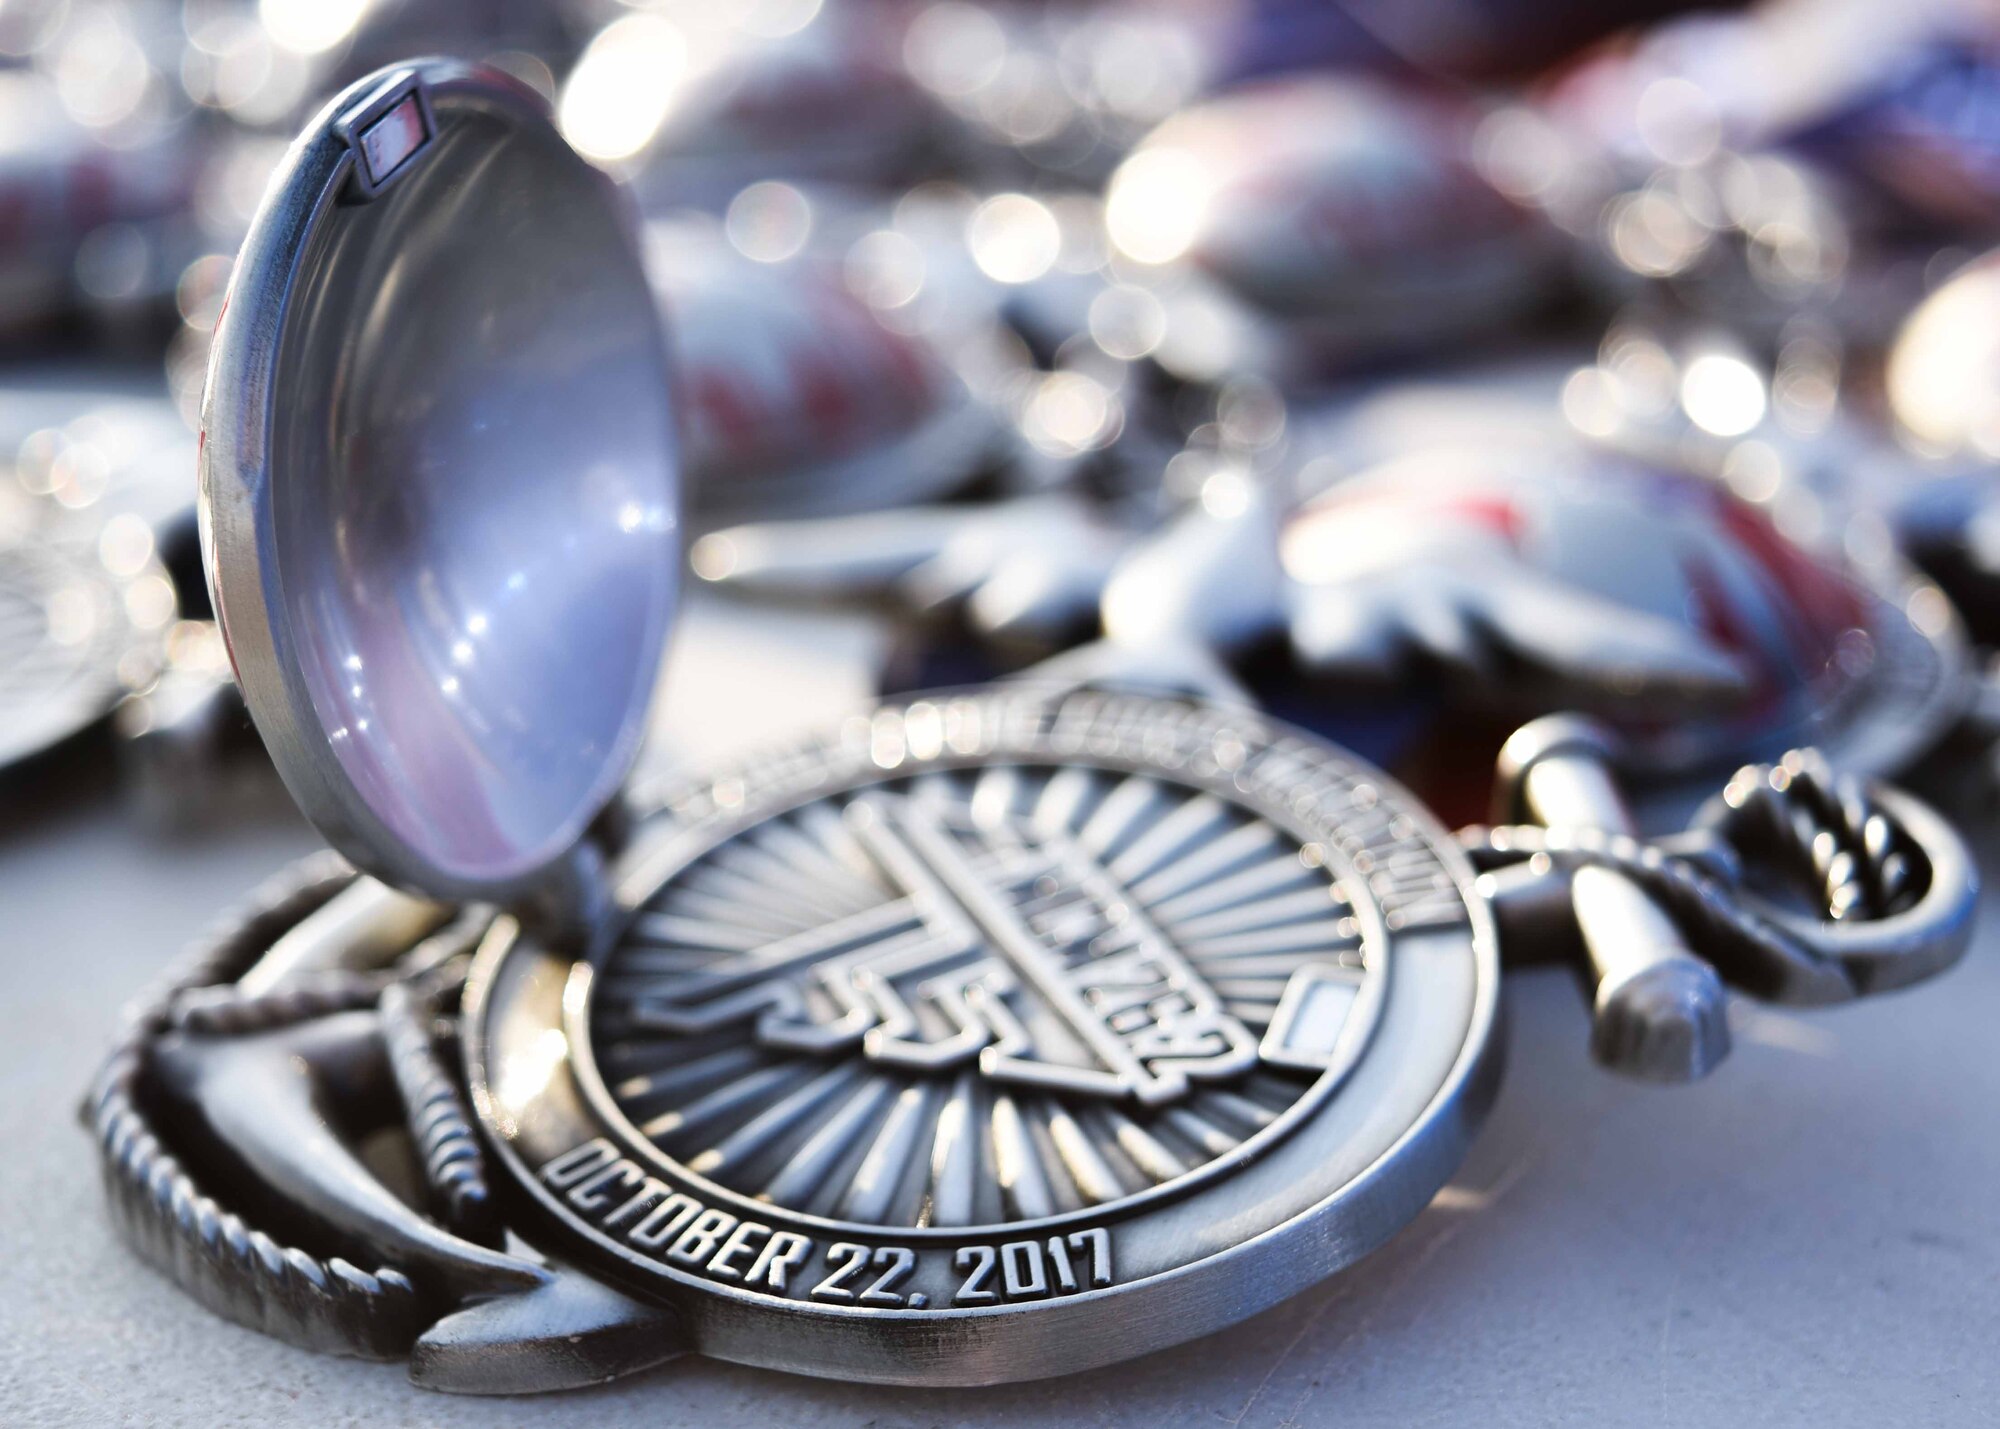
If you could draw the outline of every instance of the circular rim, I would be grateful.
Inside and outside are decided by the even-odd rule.
[[[916,697],[847,726],[866,760],[867,730],[925,708],[972,710],[995,742],[958,753],[959,764],[1022,762],[1025,748],[1054,729],[1123,727],[1141,738],[1181,725],[1248,741],[1254,759],[1278,749],[1305,771],[1369,783],[1392,818],[1434,853],[1463,919],[1446,930],[1412,921],[1391,930],[1390,971],[1459,957],[1463,1017],[1450,1048],[1410,1085],[1408,1040],[1372,1064],[1366,1051],[1355,1064],[1354,1097],[1330,1096],[1323,1107],[1365,1118],[1401,1080],[1393,1134],[1376,1125],[1366,1136],[1311,1115],[1266,1153],[1229,1166],[1232,1175],[1105,1218],[1124,1256],[1128,1235],[1181,1236],[1175,1254],[1133,1270],[1131,1279],[1054,1298],[991,1306],[845,1306],[800,1299],[825,1262],[805,1262],[800,1285],[782,1295],[750,1290],[640,1254],[565,1206],[557,1188],[543,1179],[551,1159],[588,1150],[607,1130],[579,1081],[571,1034],[584,1024],[592,964],[559,956],[522,937],[496,938],[481,953],[465,992],[464,1049],[472,1099],[529,1227],[543,1244],[681,1312],[695,1349],[724,1359],[855,1380],[917,1384],[989,1383],[1077,1371],[1193,1338],[1262,1310],[1366,1255],[1417,1214],[1452,1174],[1491,1100],[1500,1064],[1497,945],[1489,914],[1472,890],[1472,871],[1443,829],[1394,784],[1335,748],[1250,711],[1134,696],[1016,690]],[[834,738],[711,775],[664,802],[619,870],[617,904],[626,913],[695,854],[774,813],[854,786],[855,761],[828,772],[814,761],[842,747]],[[1068,1227],[1066,1217],[952,1231],[964,1248]],[[862,1243],[915,1240],[898,1227],[822,1221],[827,1230]],[[1422,983],[1389,984],[1388,1007],[1406,1019],[1420,1016]],[[525,1102],[502,1085],[538,1046],[544,1059]],[[786,786],[772,798],[741,794],[760,769]],[[1337,811],[1278,808],[1280,827],[1322,815],[1337,828]],[[758,1219],[787,1227],[806,1220],[758,1202]],[[1239,1194],[1255,1208],[1220,1225],[1219,1213]],[[710,795],[735,788],[736,806],[717,807]],[[1239,789],[1237,796],[1261,817],[1273,812]]]
[[[371,196],[396,180],[395,169],[377,182],[362,159],[372,126],[413,100],[421,105],[426,138],[438,132],[437,112],[476,111],[513,129],[543,131],[562,143],[541,97],[498,70],[451,60],[425,59],[386,68],[351,85],[316,115],[281,161],[237,259],[210,360],[201,421],[199,516],[203,554],[214,605],[246,703],[288,791],[319,832],[353,863],[385,881],[437,898],[515,903],[563,884],[565,865],[590,822],[619,792],[644,736],[650,699],[635,695],[616,733],[602,748],[601,769],[560,827],[475,871],[451,864],[395,830],[371,804],[335,751],[304,671],[305,634],[287,607],[271,458],[279,410],[279,367],[287,316],[303,299],[297,272],[314,239],[356,195]],[[648,613],[638,645],[644,696],[656,682],[678,581],[678,562],[660,575],[662,596]],[[636,283],[644,283],[635,235],[612,182],[565,146],[580,172],[602,187],[605,213],[619,230]],[[654,324],[651,353],[662,375],[660,420],[664,450],[675,450],[670,358],[663,328]],[[668,518],[679,528],[678,483],[672,483]]]

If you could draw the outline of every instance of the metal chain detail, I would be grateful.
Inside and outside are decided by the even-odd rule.
[[[390,985],[381,996],[380,1013],[391,1069],[401,1097],[430,1192],[441,1219],[456,1233],[484,1245],[499,1246],[501,1238],[494,1214],[483,1153],[457,1086],[437,1054],[432,1036],[438,1010],[435,997],[408,982]]]
[[[1791,751],[1775,765],[1744,767],[1723,790],[1723,835],[1747,853],[1761,842],[1791,869],[1810,869],[1830,921],[1883,917],[1908,905],[1919,893],[1912,849],[1896,823],[1876,805],[1859,779],[1835,774],[1816,750]]]
[[[1822,923],[1851,926],[1902,914],[1923,896],[1931,871],[1922,849],[1857,779],[1835,775],[1815,750],[1790,751],[1775,764],[1744,766],[1698,818],[1687,839],[1658,844],[1593,828],[1510,825],[1465,831],[1461,839],[1479,864],[1490,869],[1539,857],[1565,876],[1588,866],[1615,871],[1647,891],[1676,924],[1691,947],[1751,993],[1810,1002],[1845,1000],[1865,990],[1852,968],[1814,941],[1809,930],[1756,908],[1749,889],[1759,881],[1810,893]]]
[[[1530,824],[1479,830],[1486,842],[1476,849],[1506,863],[1541,856],[1564,875],[1589,866],[1621,872],[1655,898],[1693,948],[1754,994],[1773,995],[1783,988],[1808,1001],[1833,1001],[1855,996],[1858,990],[1837,965],[1825,959],[1792,931],[1741,906],[1736,887],[1684,858],[1632,838],[1589,829],[1548,829]],[[1802,978],[1817,986],[1801,987]]]

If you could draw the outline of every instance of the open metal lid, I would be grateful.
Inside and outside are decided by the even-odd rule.
[[[616,792],[635,757],[677,592],[679,484],[668,354],[620,193],[564,143],[539,98],[496,70],[430,59],[387,69],[349,88],[311,123],[283,160],[239,255],[202,403],[201,516],[209,583],[247,704],[291,794],[332,844],[369,873],[428,896],[509,902],[537,891]]]

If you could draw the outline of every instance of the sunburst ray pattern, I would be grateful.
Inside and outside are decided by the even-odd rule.
[[[796,1211],[871,1225],[958,1226],[1014,1222],[1119,1202],[1231,1155],[1293,1107],[1324,1069],[1259,1053],[1297,980],[1348,989],[1333,1004],[1353,1007],[1381,961],[1337,882],[1313,852],[1231,800],[1154,777],[1074,765],[1007,765],[921,774],[772,817],[693,860],[648,900],[596,977],[592,1016],[596,1058],[614,1099],[639,1132],[692,1173]]]

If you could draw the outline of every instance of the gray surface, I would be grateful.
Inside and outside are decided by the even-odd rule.
[[[409,1425],[929,1425],[945,1423],[1315,1425],[1993,1424],[2000,1415],[2000,965],[2000,901],[1975,952],[1941,982],[1874,1003],[1812,1015],[1739,1012],[1736,1053],[1706,1084],[1663,1091],[1617,1082],[1587,1065],[1585,1016],[1572,980],[1554,969],[1509,975],[1511,1061],[1498,1109],[1461,1174],[1425,1215],[1362,1267],[1232,1331],[1125,1366],[1072,1379],[986,1391],[908,1392],[827,1384],[688,1359],[622,1386],[542,1401],[452,1401],[411,1390],[398,1367],[323,1360],[213,1319],[125,1254],[102,1218],[90,1146],[72,1115],[121,1004],[226,902],[312,843],[300,825],[266,824],[178,847],[145,838],[104,803],[22,819],[0,839],[0,902],[11,994],[0,1008],[5,1294],[0,1300],[0,1420],[8,1424]],[[682,632],[664,716],[675,749],[700,754],[780,733],[860,698],[865,640],[848,627],[698,613]]]

